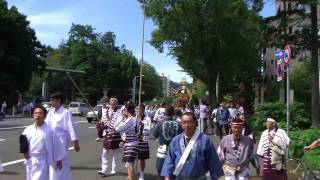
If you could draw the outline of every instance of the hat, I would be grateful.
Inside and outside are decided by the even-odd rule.
[[[242,120],[236,117],[237,118],[235,118],[231,121],[231,125],[243,125],[244,124]]]
[[[278,122],[278,120],[276,118],[272,117],[268,117],[266,121],[268,122],[272,122],[277,124]]]

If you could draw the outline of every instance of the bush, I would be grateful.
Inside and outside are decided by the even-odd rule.
[[[320,138],[320,129],[309,129],[307,130],[302,130],[294,131],[290,132],[290,136],[289,136],[291,140],[289,151],[289,157],[293,156],[294,151],[299,151],[303,150],[304,147],[310,144],[315,140],[319,138]],[[320,148],[317,148],[319,149],[309,151],[305,151],[305,153],[303,157],[304,162],[310,167],[313,169],[316,169],[320,170]]]
[[[251,127],[254,131],[255,135],[260,136],[263,131],[264,129],[265,131],[265,125],[266,119],[270,113],[277,118],[278,118],[279,123],[279,127],[283,129],[287,129],[286,126],[286,104],[278,102],[274,103],[271,103],[261,104],[257,106],[255,112],[249,119],[249,123]],[[295,102],[291,104],[290,109],[291,107],[289,127],[290,125],[290,131],[293,131],[310,128],[311,124],[311,119],[309,111],[307,111],[304,103]]]

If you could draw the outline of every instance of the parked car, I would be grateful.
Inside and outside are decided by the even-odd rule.
[[[85,103],[79,102],[72,102],[69,104],[69,108],[68,108],[70,112],[74,115],[78,115],[83,116],[87,114],[89,110],[89,105]]]
[[[98,111],[101,110],[102,106],[103,105],[98,105],[94,107],[93,110],[94,111],[89,111],[86,116],[88,123],[92,123],[90,122],[95,121],[97,120],[96,115],[98,115]]]
[[[51,103],[49,102],[43,102],[41,103],[43,107],[48,111],[46,112],[49,112],[51,108]]]

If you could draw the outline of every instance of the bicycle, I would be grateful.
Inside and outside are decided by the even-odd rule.
[[[320,176],[319,174],[315,174],[309,167],[307,164],[306,165],[302,159],[303,154],[304,156],[304,149],[302,148],[297,148],[299,149],[294,149],[293,156],[293,158],[291,158],[286,161],[287,167],[287,171],[288,179],[291,180],[320,180]]]

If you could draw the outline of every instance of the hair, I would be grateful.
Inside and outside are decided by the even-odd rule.
[[[64,98],[61,92],[56,92],[52,94],[51,93],[50,98],[53,99],[60,100],[61,104],[64,102],[64,100],[63,102]]]
[[[135,113],[135,107],[133,103],[129,102],[128,101],[125,105],[126,111],[132,115],[136,114]]]
[[[46,117],[47,113],[47,110],[41,105],[36,105],[33,110],[32,115],[34,113],[35,109],[42,109],[43,113],[44,113],[44,117]]]
[[[179,109],[175,109],[174,111],[174,115],[180,117],[182,116],[182,111]]]
[[[231,125],[234,125],[232,124],[237,125],[242,124],[243,126],[243,121],[237,117],[236,117],[231,121]]]
[[[161,105],[162,107],[167,105],[167,103],[166,102],[162,102]]]
[[[170,105],[166,107],[165,112],[165,113],[167,117],[171,117],[174,116],[174,107],[171,105]]]
[[[197,126],[198,126],[198,122],[196,117],[194,113],[192,112],[186,112],[181,115],[183,116],[191,116],[196,125]]]

